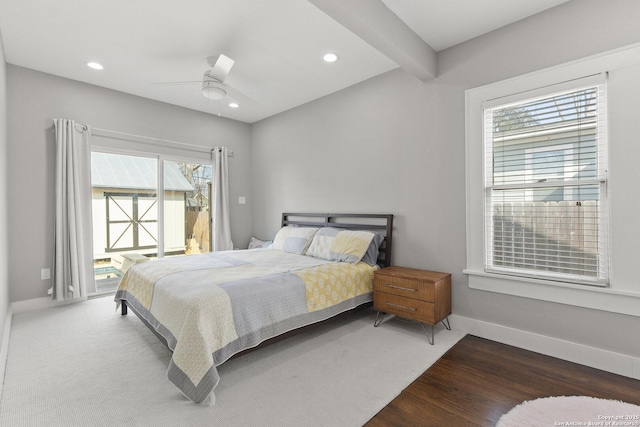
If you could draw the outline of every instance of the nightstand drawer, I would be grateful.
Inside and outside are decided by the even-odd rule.
[[[434,304],[411,298],[391,294],[384,292],[374,291],[374,309],[406,318],[426,323],[432,324],[436,324],[435,315]]]
[[[434,295],[435,289],[432,282],[430,283],[410,278],[398,277],[394,276],[376,275],[374,278],[374,290],[415,299],[422,301],[434,302]]]

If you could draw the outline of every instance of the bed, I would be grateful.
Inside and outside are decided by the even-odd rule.
[[[114,298],[125,316],[130,308],[173,353],[166,376],[188,398],[197,403],[215,403],[214,390],[220,380],[217,367],[233,356],[295,330],[323,321],[373,301],[373,271],[391,264],[393,214],[341,214],[283,213],[281,227],[269,248],[228,251],[164,258],[134,265],[125,273]]]

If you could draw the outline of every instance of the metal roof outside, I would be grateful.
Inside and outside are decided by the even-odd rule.
[[[91,167],[92,187],[143,190],[155,190],[157,186],[157,160],[152,158],[140,157],[98,152],[92,152]],[[173,191],[190,192],[195,189],[182,174],[177,164],[170,162],[165,162],[164,169],[164,183],[165,191]]]

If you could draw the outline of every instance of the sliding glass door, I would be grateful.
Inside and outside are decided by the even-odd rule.
[[[211,165],[178,161],[132,154],[118,154],[93,151],[92,156],[92,202],[94,257],[96,288],[93,293],[115,292],[121,278],[131,266],[158,257],[200,253],[210,251],[210,223],[209,192],[211,185]]]

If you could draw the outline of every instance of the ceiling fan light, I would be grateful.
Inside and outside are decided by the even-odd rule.
[[[226,96],[227,92],[221,87],[210,82],[205,82],[202,87],[201,91],[205,97],[214,100],[221,100]]]

